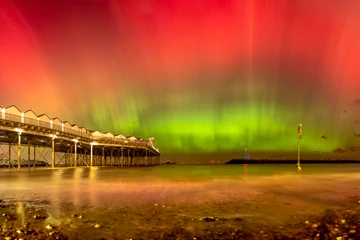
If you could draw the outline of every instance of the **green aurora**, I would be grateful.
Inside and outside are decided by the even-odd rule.
[[[0,80],[1,86],[0,107],[14,105],[25,111],[30,109],[39,114],[45,114],[93,130],[139,137],[146,139],[152,136],[164,159],[176,158],[188,162],[207,161],[214,158],[224,162],[231,157],[241,157],[245,147],[256,158],[297,158],[297,124],[303,123],[303,138],[301,142],[301,153],[303,158],[359,158],[360,154],[360,1],[354,1],[300,1],[296,0],[258,1],[230,1],[224,0],[188,1],[114,0],[90,1],[85,5],[74,1],[32,1],[4,0],[0,3]]]

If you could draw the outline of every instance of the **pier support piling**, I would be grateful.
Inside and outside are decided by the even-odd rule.
[[[90,149],[90,167],[94,166],[93,165],[93,144],[91,144]]]
[[[148,162],[148,158],[147,153],[148,155],[147,150],[146,148],[145,151],[145,166],[149,166]]]
[[[18,170],[22,169],[21,168],[21,133],[18,133]]]
[[[78,166],[77,165],[77,141],[75,141],[74,150],[74,167]]]
[[[52,168],[56,167],[55,166],[55,144],[54,140],[55,142],[55,137],[52,137],[52,156],[51,154],[52,158]]]
[[[36,147],[34,144],[34,160],[33,158],[34,162],[33,168],[34,167],[36,167]]]
[[[127,163],[129,167],[130,165],[130,149],[128,149],[127,161],[129,161]]]
[[[105,150],[103,146],[102,149],[102,166],[105,166]]]
[[[9,143],[9,155],[8,153],[9,157],[9,161],[8,163],[9,165],[9,170],[11,167],[11,149],[12,151],[11,147],[11,143]]]
[[[121,146],[121,154],[120,159],[121,163],[121,167],[123,167],[123,159],[124,161],[123,154],[123,146]]]
[[[28,142],[28,169],[30,169],[30,148],[31,144],[29,140]]]

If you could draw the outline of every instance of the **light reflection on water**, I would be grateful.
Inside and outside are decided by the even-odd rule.
[[[360,166],[352,164],[327,164],[322,165],[316,164],[303,165],[304,172],[298,175],[295,165],[199,165],[165,166],[137,168],[83,167],[73,168],[41,169],[22,169],[20,173],[15,170],[0,169],[0,191],[1,197],[23,200],[36,198],[51,200],[54,209],[59,209],[59,203],[68,201],[77,206],[82,205],[97,206],[101,204],[108,204],[129,203],[134,204],[150,201],[179,200],[187,201],[187,197],[193,198],[200,193],[205,195],[221,186],[220,192],[228,190],[242,198],[249,198],[250,194],[257,191],[262,179],[276,179],[291,182],[302,178],[309,179],[314,176],[318,177],[325,176],[329,177],[338,174],[350,174],[359,172]],[[233,186],[238,186],[234,190]]]
[[[20,219],[21,225],[25,225],[25,221],[26,221],[25,217],[24,208],[24,204],[23,202],[19,202],[17,203],[16,212],[19,219]]]

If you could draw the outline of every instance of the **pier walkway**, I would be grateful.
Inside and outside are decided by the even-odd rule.
[[[160,164],[160,153],[158,149],[153,146],[154,138],[152,137],[146,140],[132,136],[126,137],[120,134],[116,135],[109,133],[104,134],[98,131],[91,131],[77,125],[61,121],[57,118],[50,118],[45,114],[37,115],[31,110],[22,113],[16,106],[11,106],[6,108],[1,108],[0,123],[0,166],[5,166],[11,168],[32,167],[44,165],[54,168],[60,166],[70,167],[85,166],[151,166]],[[48,161],[49,157],[51,160],[50,164]]]

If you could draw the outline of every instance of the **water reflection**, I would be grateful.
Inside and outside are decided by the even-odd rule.
[[[21,222],[21,226],[25,225],[25,221],[26,221],[25,219],[24,204],[23,202],[18,202],[16,207],[16,211],[17,217],[20,221]]]
[[[89,184],[90,184],[88,189],[89,199],[89,205],[92,206],[97,206],[97,195],[99,190],[97,189],[100,187],[98,181],[98,174],[99,168],[97,167],[93,167],[89,169],[89,180],[90,178]]]
[[[52,170],[51,179],[50,181],[46,181],[46,183],[48,191],[47,190],[49,196],[48,197],[50,200],[51,208],[48,209],[48,211],[49,221],[53,223],[54,224],[58,224],[58,220],[61,213],[61,206],[62,188],[66,188],[66,178],[64,175],[64,171],[67,169],[57,168],[59,169],[54,169]]]
[[[76,211],[79,211],[78,206],[80,206],[83,194],[84,194],[82,191],[83,183],[84,175],[83,177],[84,172],[84,168],[74,168],[73,173],[73,179],[72,190],[73,196],[72,201],[76,208]]]
[[[29,199],[39,199],[51,201],[51,214],[57,215],[61,214],[62,204],[71,203],[76,211],[80,211],[82,206],[114,206],[125,203],[133,204],[149,202],[172,202],[203,201],[207,198],[225,201],[229,198],[235,198],[250,201],[256,192],[259,192],[262,186],[269,183],[263,179],[275,179],[273,183],[279,184],[283,181],[288,186],[295,185],[299,179],[308,185],[312,182],[305,182],[312,176],[329,176],[330,173],[348,175],[359,171],[360,165],[324,165],[320,167],[315,165],[306,165],[306,170],[301,174],[301,178],[297,178],[296,166],[290,165],[262,165],[212,166],[164,166],[145,168],[128,168],[108,167],[104,168],[96,167],[91,168],[85,167],[49,169],[40,169],[19,172],[6,169],[0,169],[0,196],[16,199],[22,202]]]
[[[248,168],[248,164],[244,164],[243,166],[244,172],[243,170],[244,178],[243,176],[244,182],[243,180],[244,194],[244,198],[245,200],[249,200],[249,183]]]

